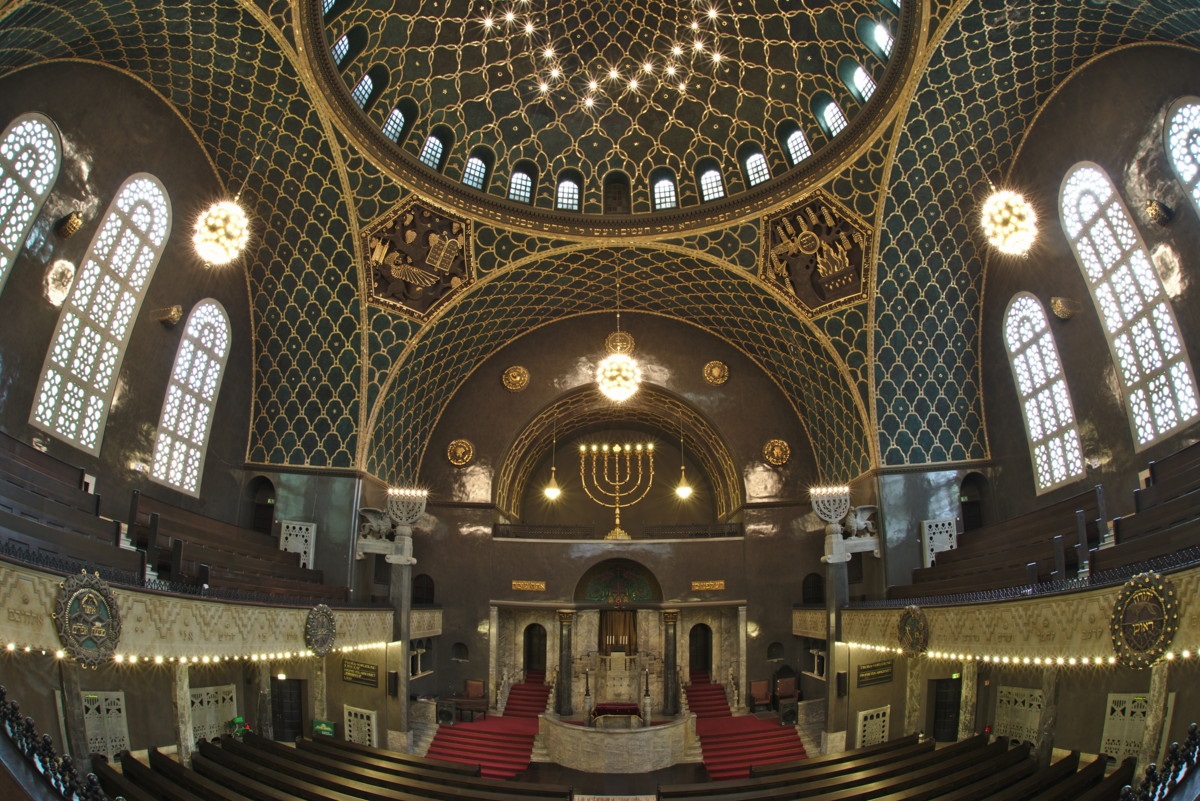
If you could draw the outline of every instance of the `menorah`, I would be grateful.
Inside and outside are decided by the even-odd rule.
[[[581,482],[589,498],[600,505],[614,509],[616,527],[606,535],[605,540],[630,540],[630,535],[621,528],[621,508],[632,506],[646,497],[652,484],[654,475],[654,444],[639,444],[633,445],[580,445],[580,470]]]

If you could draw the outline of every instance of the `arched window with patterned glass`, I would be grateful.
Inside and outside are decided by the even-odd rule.
[[[1084,474],[1081,445],[1072,404],[1058,352],[1043,306],[1033,294],[1022,291],[1012,298],[1005,313],[1003,337],[1020,400],[1033,467],[1036,487],[1040,494],[1072,482]]]
[[[697,163],[696,170],[698,184],[702,202],[707,202],[725,197],[725,190],[722,172],[714,158],[704,158]]]
[[[427,166],[436,170],[440,169],[445,155],[445,146],[442,140],[436,135],[431,134],[427,138],[422,148],[418,157],[421,162]]]
[[[121,362],[130,332],[148,285],[164,249],[171,227],[171,208],[167,193],[156,177],[142,172],[127,179],[106,211],[89,246],[62,311],[38,383],[30,423],[94,455],[98,454]]]
[[[1168,112],[1166,131],[1166,149],[1173,168],[1185,188],[1195,210],[1200,214],[1200,97],[1184,97],[1176,102]]]
[[[2,291],[13,262],[18,254],[57,178],[61,162],[61,137],[53,122],[42,114],[32,113],[16,117],[0,136],[0,291]]]
[[[231,334],[228,318],[222,304],[210,298],[198,303],[189,315],[173,366],[159,421],[150,475],[156,482],[198,497],[211,424],[229,350]]]
[[[535,165],[531,161],[523,160],[516,163],[510,178],[508,192],[508,199],[527,204],[532,203],[538,171]]]
[[[797,128],[790,132],[785,141],[786,149],[792,164],[796,165],[812,156],[813,152],[810,144],[802,131]]]
[[[1133,221],[1107,174],[1097,165],[1084,161],[1067,172],[1060,191],[1060,212],[1064,229],[1094,299],[1117,368],[1137,449],[1143,449],[1194,420],[1198,414],[1196,384],[1171,305]]]

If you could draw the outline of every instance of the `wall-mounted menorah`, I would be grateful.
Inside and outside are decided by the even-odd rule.
[[[621,527],[620,515],[622,507],[632,506],[646,497],[652,484],[654,476],[654,444],[580,445],[580,472],[581,482],[589,498],[600,505],[614,509],[615,520],[614,529],[605,536],[606,540],[627,540],[632,538]]]

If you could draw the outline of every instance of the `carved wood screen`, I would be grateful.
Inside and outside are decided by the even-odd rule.
[[[609,655],[615,651],[623,651],[628,655],[633,655],[637,653],[637,634],[636,611],[632,610],[600,610],[600,633],[599,652],[604,655]]]

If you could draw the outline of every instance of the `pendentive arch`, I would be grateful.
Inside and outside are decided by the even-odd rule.
[[[703,471],[713,490],[717,520],[725,520],[743,506],[744,494],[741,476],[721,435],[711,422],[683,399],[658,386],[643,384],[636,396],[616,407],[591,384],[567,392],[542,410],[519,431],[495,474],[494,499],[497,509],[509,519],[522,520],[521,501],[531,474],[547,455],[552,432],[564,441],[576,433],[606,423],[641,424],[671,436],[682,428],[685,450]]]
[[[825,334],[810,321],[798,315],[780,293],[776,293],[744,271],[682,249],[618,247],[558,251],[533,257],[477,282],[432,319],[398,358],[383,383],[361,440],[359,463],[370,473],[391,484],[415,480],[428,437],[450,398],[485,359],[513,340],[547,324],[581,314],[613,312],[617,262],[622,263],[622,286],[639,286],[638,295],[622,295],[622,307],[628,311],[661,315],[711,332],[745,354],[779,387],[791,404],[812,448],[823,480],[847,481],[870,469],[872,453],[865,408],[852,377]]]

